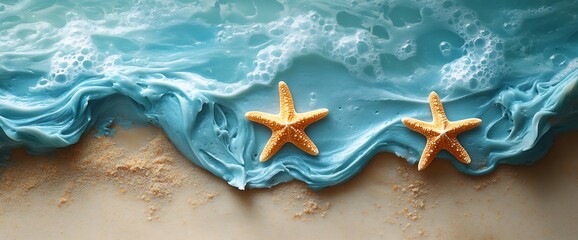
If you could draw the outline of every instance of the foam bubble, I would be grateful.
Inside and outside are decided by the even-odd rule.
[[[549,57],[549,62],[552,66],[560,68],[562,68],[566,66],[568,62],[568,58],[565,55],[561,54],[554,54]]]
[[[318,99],[317,94],[316,92],[311,92],[310,95],[310,99],[309,106],[314,107],[317,103]]]
[[[407,40],[401,45],[395,53],[395,56],[400,60],[404,60],[409,58],[415,56],[417,47],[415,40]]]
[[[442,41],[439,46],[440,52],[441,50],[442,55],[447,56],[449,56],[451,52],[452,46],[449,42],[443,41]]]
[[[330,18],[324,17],[315,12],[309,12],[308,14],[292,17],[286,17],[268,24],[259,24],[249,28],[236,25],[226,25],[218,34],[218,40],[223,43],[232,44],[246,41],[255,35],[266,35],[271,40],[268,45],[257,52],[253,63],[254,69],[247,74],[247,80],[264,80],[263,75],[268,79],[272,79],[278,72],[286,70],[292,63],[293,59],[303,55],[314,54],[342,63],[353,74],[361,78],[383,78],[383,76],[376,73],[380,70],[379,61],[379,53],[383,52],[383,48],[376,48],[376,41],[383,40],[378,36],[374,35],[370,31],[361,29],[351,29],[341,26],[336,18]]]
[[[79,77],[102,75],[113,72],[111,68],[114,64],[115,60],[121,57],[117,55],[106,56],[98,50],[91,40],[90,36],[85,33],[90,32],[97,32],[99,29],[95,26],[90,26],[86,21],[78,21],[72,20],[66,28],[61,28],[59,34],[61,38],[55,47],[60,50],[51,57],[51,67],[49,72],[46,77],[38,81],[34,89],[38,90],[48,88],[52,88],[65,87],[78,80]]]

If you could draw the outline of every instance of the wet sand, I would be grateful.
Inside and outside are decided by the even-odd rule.
[[[575,203],[578,198],[578,156],[574,147],[578,133],[569,133],[557,137],[555,146],[545,158],[531,166],[502,166],[492,174],[480,177],[465,176],[456,171],[447,160],[437,159],[423,172],[392,154],[378,154],[361,173],[346,183],[315,192],[298,182],[287,183],[273,188],[241,191],[195,166],[177,152],[159,129],[151,127],[144,128],[118,129],[113,137],[95,137],[94,133],[86,134],[79,143],[46,156],[28,156],[22,149],[15,152],[9,165],[1,169],[0,182],[0,239],[193,239],[197,238],[220,239],[503,239],[575,239],[578,234],[578,207]]]

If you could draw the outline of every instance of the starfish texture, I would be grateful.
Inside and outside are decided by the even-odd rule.
[[[252,111],[245,114],[247,119],[264,125],[271,129],[272,135],[260,155],[259,160],[263,162],[268,160],[288,142],[292,143],[303,151],[315,156],[319,153],[318,149],[311,139],[305,134],[304,129],[311,124],[325,117],[329,111],[325,108],[303,113],[296,113],[291,93],[286,83],[282,81],[278,83],[280,102],[280,113],[277,115],[261,112]]]
[[[423,135],[428,139],[418,165],[418,170],[425,169],[432,161],[439,152],[444,149],[450,153],[458,160],[463,163],[468,164],[471,162],[471,158],[463,146],[457,141],[457,135],[463,132],[473,129],[481,124],[481,119],[473,118],[452,122],[448,120],[439,97],[435,92],[430,92],[429,99],[430,107],[433,118],[433,122],[426,122],[411,118],[406,117],[402,119],[402,122],[406,127]]]

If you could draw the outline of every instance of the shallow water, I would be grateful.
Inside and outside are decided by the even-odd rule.
[[[268,187],[296,178],[315,188],[338,184],[357,174],[378,151],[392,152],[414,163],[419,159],[426,139],[402,126],[401,117],[432,120],[426,96],[435,90],[441,97],[450,120],[476,117],[484,120],[480,127],[460,135],[459,139],[472,157],[471,165],[461,164],[443,151],[439,157],[450,158],[456,169],[469,174],[485,174],[500,164],[530,164],[544,155],[551,145],[554,134],[576,128],[577,92],[574,87],[578,78],[578,5],[576,1],[357,1],[173,1],[37,1],[26,1],[1,1],[0,6],[0,126],[0,150],[7,156],[11,149],[23,146],[33,153],[42,153],[73,144],[91,127],[96,126],[102,135],[114,133],[108,127],[113,121],[125,125],[151,123],[163,129],[178,149],[190,160],[237,187]],[[329,116],[307,128],[307,133],[319,148],[319,156],[310,156],[290,144],[265,163],[259,163],[258,156],[271,133],[266,127],[248,121],[243,117],[246,111],[278,112],[277,81],[286,81],[293,93],[298,113],[328,107]]]

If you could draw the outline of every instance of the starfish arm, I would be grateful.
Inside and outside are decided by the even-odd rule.
[[[296,113],[295,111],[293,99],[290,91],[286,83],[282,81],[280,81],[278,85],[280,101],[280,114],[281,118],[290,121],[295,117]]]
[[[276,152],[280,150],[283,145],[287,142],[288,142],[288,138],[287,134],[283,131],[274,131],[272,135],[265,146],[259,158],[260,162],[264,162],[270,159]]]
[[[432,129],[435,129],[432,123],[430,123],[415,119],[406,117],[405,117],[403,118],[402,119],[402,123],[408,128],[423,135],[427,137],[431,137],[437,135],[437,133]]]
[[[418,171],[420,171],[426,168],[433,160],[440,151],[441,150],[439,142],[439,140],[432,140],[428,139],[425,147],[420,158],[418,165]]]
[[[267,113],[254,111],[250,111],[245,114],[245,116],[248,120],[256,122],[264,125],[271,129],[273,131],[283,128],[283,125],[277,115],[275,115]]]
[[[451,122],[450,121],[448,134],[455,136],[460,133],[470,130],[477,127],[481,124],[482,120],[480,119],[475,118],[471,118],[469,119],[461,120],[453,122]]]
[[[319,153],[318,149],[311,139],[302,131],[296,131],[291,134],[290,139],[289,141],[299,148],[300,149],[316,157]]]
[[[465,149],[459,142],[456,138],[453,138],[449,140],[450,142],[450,146],[446,147],[446,150],[452,154],[456,159],[463,163],[468,164],[472,161],[469,155]]]
[[[431,112],[432,113],[433,123],[437,126],[444,126],[441,124],[449,122],[448,121],[447,116],[446,116],[444,108],[439,97],[436,92],[431,92],[429,96],[429,100]]]
[[[329,110],[325,108],[322,109],[319,109],[311,111],[305,113],[301,113],[297,114],[295,122],[296,124],[296,128],[303,129],[310,125],[311,124],[322,119],[329,114]]]

